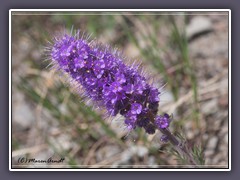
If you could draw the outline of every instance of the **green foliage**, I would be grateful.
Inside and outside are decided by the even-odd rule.
[[[192,150],[192,152],[193,156],[196,161],[196,163],[197,161],[199,165],[204,165],[205,163],[205,161],[202,147],[201,146],[197,146],[195,145]]]

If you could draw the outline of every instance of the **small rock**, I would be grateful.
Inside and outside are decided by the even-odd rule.
[[[214,153],[215,152],[211,149],[212,150],[206,150],[204,153],[206,158],[207,157],[212,156]],[[209,159],[209,158],[208,157],[208,159]]]
[[[190,39],[197,35],[201,34],[202,33],[207,32],[212,30],[212,24],[210,20],[208,18],[204,17],[196,16],[198,17],[194,17],[191,21],[189,25],[187,26],[186,31],[186,35],[188,39]]]
[[[218,138],[215,136],[213,136],[208,142],[207,148],[211,150],[211,149],[215,149],[217,145],[218,141]]]
[[[132,154],[135,154],[139,156],[140,157],[142,157],[148,153],[148,149],[146,147],[142,146],[133,146],[130,148],[130,152],[131,150]]]
[[[146,147],[142,146],[138,145],[140,146],[132,146],[128,149],[123,152],[121,156],[121,160],[118,162],[119,164],[123,163],[127,163],[131,158],[132,156],[136,155],[140,157],[142,157],[146,155],[147,153],[148,155],[148,149]]]
[[[34,114],[32,110],[25,100],[24,101],[24,97],[21,93],[17,93],[17,91],[13,96],[14,107],[13,108],[13,125],[16,129],[21,130],[25,130],[31,127],[35,120]]]
[[[121,156],[121,161],[120,159],[119,164],[123,163],[127,163],[131,158],[133,154],[132,153],[132,152],[127,149],[127,150],[124,151]]]
[[[209,136],[208,134],[204,134],[202,138],[204,141],[208,141],[207,140]]]
[[[61,106],[60,104],[58,108],[62,114],[67,114],[68,112],[68,110],[66,104],[61,104]]]
[[[154,156],[150,156],[148,159],[148,164],[151,165],[157,165],[155,159],[155,157]]]
[[[139,157],[143,157],[148,153],[148,149],[146,147],[142,146],[138,146],[138,149],[137,154]]]
[[[202,103],[202,107],[201,109],[203,114],[207,115],[215,113],[218,109],[218,103],[217,99],[211,99],[211,100],[203,104]]]

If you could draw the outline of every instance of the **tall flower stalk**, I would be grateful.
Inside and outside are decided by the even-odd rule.
[[[124,122],[126,127],[129,131],[133,130],[137,127],[143,128],[147,134],[154,134],[156,130],[160,130],[163,135],[161,140],[165,142],[169,140],[179,154],[187,158],[189,164],[195,167],[197,164],[191,154],[185,146],[181,144],[180,140],[173,135],[168,129],[171,119],[171,117],[167,114],[161,115],[157,115],[160,100],[159,97],[161,93],[149,80],[142,72],[141,66],[138,64],[127,65],[124,59],[118,51],[106,46],[88,40],[88,38],[80,37],[80,33],[79,31],[74,35],[65,33],[58,38],[55,38],[53,43],[49,48],[49,55],[54,68],[66,73],[78,86],[78,88],[83,90],[81,95],[89,99],[97,106],[106,110],[106,113],[110,116],[115,116],[120,113],[125,118]]]

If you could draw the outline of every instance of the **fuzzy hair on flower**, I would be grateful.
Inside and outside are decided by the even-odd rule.
[[[124,123],[129,130],[141,127],[149,134],[155,133],[155,128],[167,128],[169,124],[168,117],[166,116],[157,116],[157,114],[159,103],[159,97],[160,93],[158,89],[152,85],[146,76],[142,74],[141,66],[136,64],[128,65],[117,50],[112,49],[108,46],[97,43],[93,41],[90,41],[88,37],[80,36],[80,31],[77,31],[74,35],[65,33],[54,39],[52,44],[49,49],[49,55],[54,68],[66,73],[83,91],[82,96],[87,97],[99,107],[104,108],[110,116],[115,116],[120,113],[125,118]],[[149,117],[154,117],[156,122],[151,121]]]
[[[65,32],[56,38],[54,38],[52,44],[47,48],[48,52],[47,54],[52,66],[52,68],[67,75],[69,78],[69,82],[75,86],[81,96],[91,100],[91,102],[99,108],[104,109],[109,116],[116,116],[119,114],[123,116],[125,125],[129,131],[137,127],[144,128],[147,134],[154,134],[157,129],[163,134],[159,140],[164,143],[170,142],[175,149],[174,154],[178,153],[181,158],[185,157],[187,162],[197,168],[197,163],[195,159],[194,153],[189,151],[189,149],[184,145],[184,143],[172,134],[168,128],[172,119],[168,114],[158,115],[159,97],[161,93],[151,82],[151,79],[144,74],[140,65],[133,62],[130,64],[127,63],[125,58],[115,49],[110,48],[110,46],[103,45],[94,41],[89,41],[90,38],[83,35],[80,37],[80,31],[78,31],[74,34]]]

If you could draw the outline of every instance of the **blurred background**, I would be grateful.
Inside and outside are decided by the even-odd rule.
[[[65,28],[69,30],[73,27],[88,32],[100,42],[119,48],[130,59],[138,59],[142,61],[145,69],[156,79],[160,79],[159,85],[165,85],[162,92],[159,113],[166,112],[173,115],[174,119],[170,128],[174,133],[180,132],[187,138],[190,149],[194,145],[202,148],[205,159],[205,167],[217,168],[222,167],[228,167],[228,55],[228,12],[222,12],[12,12],[12,140],[12,162],[13,168],[31,168],[38,167],[53,168],[122,168],[126,167],[143,168],[164,168],[168,167],[179,168],[183,167],[176,157],[169,153],[169,144],[164,144],[159,141],[161,134],[147,135],[140,128],[129,134],[124,130],[120,117],[113,119],[103,119],[100,112],[96,111],[82,102],[80,96],[76,94],[63,77],[49,69],[44,50],[53,37]],[[64,156],[64,162],[57,164],[23,163],[18,162],[20,157],[32,158],[46,160],[50,157],[57,160]]]

